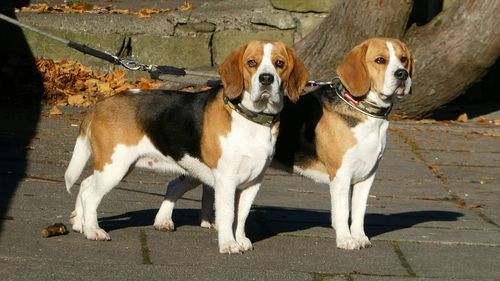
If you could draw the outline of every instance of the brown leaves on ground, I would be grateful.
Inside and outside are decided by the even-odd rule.
[[[50,6],[46,3],[32,4],[26,7],[21,7],[20,12],[45,13],[84,13],[107,14],[117,14],[136,15],[140,18],[150,18],[152,14],[164,13],[174,11],[186,11],[193,8],[192,4],[187,1],[182,5],[174,9],[168,9],[148,8],[139,10],[119,9],[115,8],[111,5],[105,6],[99,6],[87,3],[83,1],[73,1],[60,5]]]
[[[43,79],[44,87],[44,101],[50,104],[59,105],[81,106],[86,107],[94,104],[99,99],[121,93],[131,88],[150,89],[156,88],[163,84],[163,81],[141,78],[136,81],[129,81],[125,76],[126,72],[122,70],[117,70],[107,73],[103,73],[94,71],[89,67],[77,62],[65,60],[57,61],[41,58],[36,60],[36,65]]]
[[[466,112],[464,112],[457,117],[456,120],[446,120],[426,119],[426,118],[418,120],[414,120],[405,115],[397,114],[392,114],[388,117],[390,121],[413,121],[417,124],[422,124],[426,125],[433,124],[447,125],[461,123],[466,123],[471,122]],[[500,120],[496,119],[491,120],[481,116],[474,121],[482,125],[500,125]]]

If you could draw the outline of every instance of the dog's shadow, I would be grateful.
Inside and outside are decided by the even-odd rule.
[[[330,217],[330,212],[325,210],[318,210],[264,206],[260,206],[253,209],[247,220],[246,231],[250,239],[254,242],[264,240],[282,233],[287,233],[306,230],[311,228],[318,227],[331,228]],[[386,233],[409,228],[423,223],[432,222],[455,221],[464,214],[457,212],[434,210],[426,210],[424,211],[416,211],[388,214],[378,214],[368,213],[365,217],[365,231],[368,237],[372,238]],[[145,210],[132,211],[120,215],[104,217],[98,220],[102,228],[108,231],[133,227],[152,227],[158,209],[147,209]],[[174,209],[173,217],[176,227],[189,226],[199,226],[199,209]]]

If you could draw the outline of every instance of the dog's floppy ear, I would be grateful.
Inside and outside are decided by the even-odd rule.
[[[365,95],[369,91],[371,83],[366,66],[365,59],[367,48],[366,44],[356,46],[353,50],[351,50],[340,64],[337,69],[337,74],[339,75],[340,79],[343,84],[348,90],[352,96],[361,96]]]
[[[403,50],[407,56],[408,60],[408,70],[410,77],[413,77],[415,69],[415,66],[413,58],[406,44],[398,40],[398,41],[401,45],[403,49]]]
[[[409,62],[409,73],[410,77],[413,77],[415,69],[415,66],[414,61],[412,57],[410,57]]]
[[[284,85],[285,93],[288,97],[293,103],[297,102],[299,98],[304,92],[304,88],[308,80],[308,72],[304,65],[302,61],[295,53],[292,49],[287,46],[286,49],[288,56],[289,66],[287,67],[291,68],[290,73],[287,80]]]
[[[243,69],[242,60],[243,55],[246,49],[247,45],[243,45],[236,50],[232,52],[226,60],[222,64],[219,69],[220,74],[224,88],[224,93],[230,100],[234,99],[238,97],[242,94],[244,87]]]

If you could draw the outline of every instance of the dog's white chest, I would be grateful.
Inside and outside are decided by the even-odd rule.
[[[222,154],[217,167],[217,173],[223,174],[232,178],[238,185],[243,184],[250,183],[262,175],[265,169],[269,164],[274,152],[274,146],[277,134],[273,132],[275,129],[257,124],[246,119],[237,113],[232,113],[233,120],[230,133],[226,136],[221,137],[220,142],[222,149]]]
[[[373,118],[368,118],[368,120],[360,124],[352,129],[354,135],[357,141],[356,145],[347,151],[342,161],[341,169],[345,168],[351,170],[353,184],[365,179],[374,173],[386,146],[386,133],[389,123],[385,120]]]

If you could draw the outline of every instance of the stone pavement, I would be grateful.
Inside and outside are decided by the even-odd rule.
[[[303,178],[269,170],[247,223],[247,232],[254,243],[255,249],[242,255],[220,255],[217,248],[216,231],[201,229],[198,225],[201,188],[188,193],[179,202],[173,214],[178,230],[171,233],[155,231],[152,226],[155,214],[160,205],[165,183],[171,178],[146,171],[136,170],[105,198],[99,210],[100,223],[110,234],[113,240],[108,242],[87,241],[81,234],[72,232],[67,235],[41,239],[40,228],[59,222],[67,223],[69,214],[73,207],[78,185],[69,195],[64,188],[63,177],[77,133],[82,109],[66,108],[62,116],[50,116],[44,107],[34,139],[27,145],[28,165],[10,199],[8,210],[1,218],[0,249],[0,280],[256,280],[500,280],[500,127],[472,121],[466,124],[435,123],[404,121],[391,123],[388,149],[382,161],[368,204],[366,222],[367,235],[372,239],[373,247],[357,251],[340,250],[335,247],[334,232],[329,226],[329,193],[327,187]],[[1,196],[10,196],[3,186],[16,178],[18,157],[8,150],[24,132],[18,115],[29,108],[8,108],[0,110],[3,123],[0,133],[0,167],[7,172],[0,174]]]

